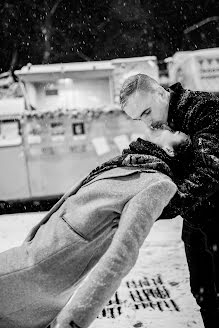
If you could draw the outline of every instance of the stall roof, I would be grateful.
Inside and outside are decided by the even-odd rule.
[[[21,70],[16,70],[15,73],[16,75],[21,76],[35,74],[61,73],[71,72],[75,71],[76,72],[82,71],[103,70],[112,70],[113,68],[111,61],[90,61],[88,62],[83,62],[63,63],[39,65],[37,65],[27,64],[27,65],[21,68]]]
[[[145,57],[122,58],[100,61],[77,62],[69,63],[43,64],[41,65],[33,65],[30,63],[20,69],[15,71],[15,74],[22,79],[28,81],[37,81],[45,78],[46,75],[54,78],[60,76],[60,74],[66,77],[79,74],[83,73],[85,77],[94,76],[99,77],[108,76],[110,72],[114,70],[116,64],[126,63],[130,62],[147,61],[156,61],[156,56],[143,56]]]

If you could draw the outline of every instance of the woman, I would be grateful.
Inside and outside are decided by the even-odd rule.
[[[122,154],[96,168],[84,179],[75,186],[54,206],[40,223],[34,227],[22,245],[0,254],[0,328],[7,328],[23,327],[44,328],[57,316],[51,327],[88,327],[100,312],[106,303],[119,286],[121,281],[133,267],[137,259],[140,248],[154,223],[160,216],[163,210],[177,191],[176,185],[172,180],[179,170],[182,151],[185,157],[189,153],[188,148],[189,140],[185,134],[177,134],[164,128],[151,132],[159,145],[140,139],[131,143],[129,149],[124,150]],[[179,144],[181,148],[179,153]]]

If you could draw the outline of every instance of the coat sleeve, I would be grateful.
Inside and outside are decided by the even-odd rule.
[[[192,125],[191,123],[191,128],[194,132],[191,138],[192,140],[193,151],[194,155],[191,164],[187,173],[182,180],[175,181],[178,187],[178,191],[165,210],[162,218],[172,218],[179,215],[188,220],[195,217],[194,213],[198,207],[202,206],[202,204],[219,190],[219,100],[212,102],[206,102],[196,110],[196,115],[191,115]]]

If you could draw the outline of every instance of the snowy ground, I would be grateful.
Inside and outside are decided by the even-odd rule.
[[[93,323],[92,328],[127,328],[131,327],[156,328],[179,328],[190,327],[203,328],[202,320],[197,306],[189,290],[189,277],[183,245],[180,238],[181,234],[182,219],[179,217],[174,220],[157,221],[142,248],[137,263],[128,276],[126,276],[116,294],[118,299],[116,301],[115,294],[110,303],[99,317]],[[30,213],[24,214],[5,215],[0,216],[0,252],[20,244],[32,226],[36,224],[42,217],[45,213]]]

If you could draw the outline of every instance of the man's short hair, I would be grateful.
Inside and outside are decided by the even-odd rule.
[[[139,74],[133,75],[126,79],[124,82],[120,91],[120,102],[122,110],[125,107],[128,97],[134,93],[139,90],[152,92],[156,90],[159,85],[157,81],[154,79],[145,74]]]

